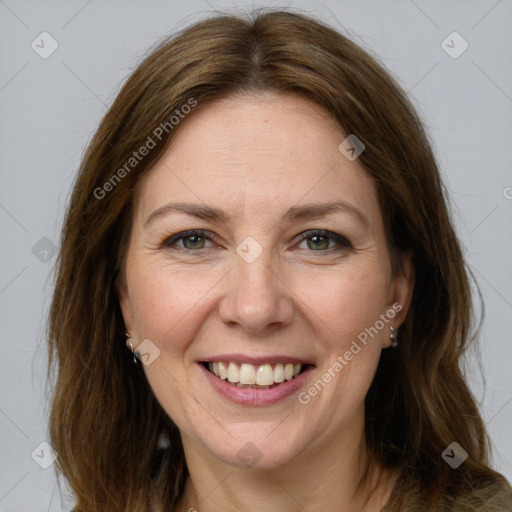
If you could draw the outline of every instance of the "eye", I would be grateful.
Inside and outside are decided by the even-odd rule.
[[[211,248],[211,246],[207,246],[205,242],[213,242],[215,235],[207,231],[197,229],[178,233],[165,239],[160,245],[163,248],[172,248],[191,254],[198,254],[202,250]],[[309,230],[299,235],[300,243],[306,242],[307,247],[310,251],[322,253],[347,249],[353,249],[352,244],[344,237],[336,233],[325,230]],[[181,246],[176,243],[181,242]]]
[[[330,252],[331,249],[337,250],[348,249],[353,249],[352,245],[345,237],[333,232],[325,230],[311,230],[301,234],[301,243],[306,240],[307,248],[317,252]],[[338,245],[338,248],[332,246],[331,241]]]
[[[205,241],[212,241],[211,234],[202,230],[191,230],[179,233],[168,238],[162,242],[161,247],[170,247],[176,245],[176,242],[182,241],[182,246],[175,247],[180,250],[186,249],[189,252],[194,253],[194,251],[207,248],[209,247],[205,247]]]

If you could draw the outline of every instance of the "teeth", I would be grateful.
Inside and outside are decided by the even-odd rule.
[[[301,372],[303,365],[290,363],[286,364],[278,363],[273,366],[269,363],[258,366],[246,363],[239,364],[232,362],[216,362],[208,364],[210,371],[222,379],[241,386],[258,387],[256,386],[269,387],[276,383],[280,383],[291,380]]]
[[[235,383],[240,381],[239,375],[239,371],[238,367],[235,363],[231,362],[230,361],[227,371],[227,378],[229,382]]]
[[[275,365],[274,372],[274,382],[280,383],[284,381],[285,379],[285,374],[283,364],[279,363]]]
[[[256,384],[256,370],[254,366],[250,364],[244,364],[241,364],[240,371],[240,378],[239,380],[240,384]],[[229,364],[234,364],[233,362]]]
[[[259,366],[256,372],[256,384],[261,385],[272,385],[273,383],[274,373],[272,368],[270,364],[264,364],[266,365]]]

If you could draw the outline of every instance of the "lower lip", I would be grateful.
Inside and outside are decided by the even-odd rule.
[[[271,388],[264,389],[244,388],[240,388],[216,376],[200,363],[197,363],[214,389],[225,398],[237,404],[252,406],[265,406],[274,404],[292,394],[304,385],[314,367],[309,367],[302,373],[291,380],[285,381],[278,386]]]

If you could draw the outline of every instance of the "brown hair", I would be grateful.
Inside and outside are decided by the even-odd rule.
[[[433,154],[421,122],[403,91],[377,61],[343,35],[310,17],[285,11],[263,11],[246,18],[222,14],[197,23],[158,45],[127,80],[87,148],[72,192],[64,224],[49,323],[49,367],[57,370],[49,422],[51,444],[58,453],[58,468],[69,482],[81,511],[147,511],[153,503],[161,503],[165,510],[174,510],[188,475],[178,429],[153,396],[142,369],[134,367],[132,354],[125,347],[124,328],[116,291],[130,229],[133,192],[139,179],[148,171],[170,143],[179,126],[168,122],[185,105],[203,105],[230,94],[257,91],[298,92],[324,108],[347,134],[355,134],[367,146],[359,160],[377,186],[395,271],[399,271],[400,252],[411,250],[415,269],[415,289],[407,318],[400,331],[400,344],[396,350],[385,350],[366,400],[366,439],[371,452],[384,466],[401,470],[402,477],[388,508],[406,510],[423,499],[427,511],[457,497],[469,509],[478,511],[485,487],[493,483],[508,488],[503,478],[488,467],[486,432],[474,399],[458,366],[470,341],[473,316],[467,270],[449,216],[445,193]],[[468,452],[468,459],[455,471],[441,457],[442,451],[455,440]],[[154,144],[145,157],[126,166],[133,153],[147,143],[150,136]],[[162,434],[171,442],[165,451],[156,450]],[[153,135],[158,126],[167,126],[159,138]]]

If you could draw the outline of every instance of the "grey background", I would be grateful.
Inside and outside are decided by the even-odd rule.
[[[43,470],[30,455],[47,437],[46,410],[44,323],[50,295],[49,278],[53,263],[52,244],[57,245],[66,199],[83,150],[121,84],[148,48],[163,36],[207,15],[215,8],[285,5],[271,2],[260,3],[188,1],[184,3],[160,0],[123,2],[92,0],[44,1],[0,0],[0,173],[0,221],[2,244],[0,254],[0,302],[2,353],[0,360],[0,511],[69,511],[71,503],[59,497],[53,465]],[[290,6],[319,16],[342,30],[379,57],[410,94],[429,127],[443,173],[453,201],[455,221],[470,264],[478,280],[487,307],[481,338],[481,360],[486,389],[474,354],[468,362],[471,385],[478,399],[495,447],[494,465],[512,481],[512,374],[510,370],[512,317],[512,182],[510,141],[512,136],[512,0],[452,1],[398,0],[388,2],[344,0],[295,2]],[[444,51],[440,43],[455,30],[470,44],[467,50],[455,60]],[[30,45],[44,30],[50,33],[60,46],[45,60]],[[41,460],[45,460],[49,449],[37,448]],[[460,49],[460,43],[447,40],[453,51]]]

